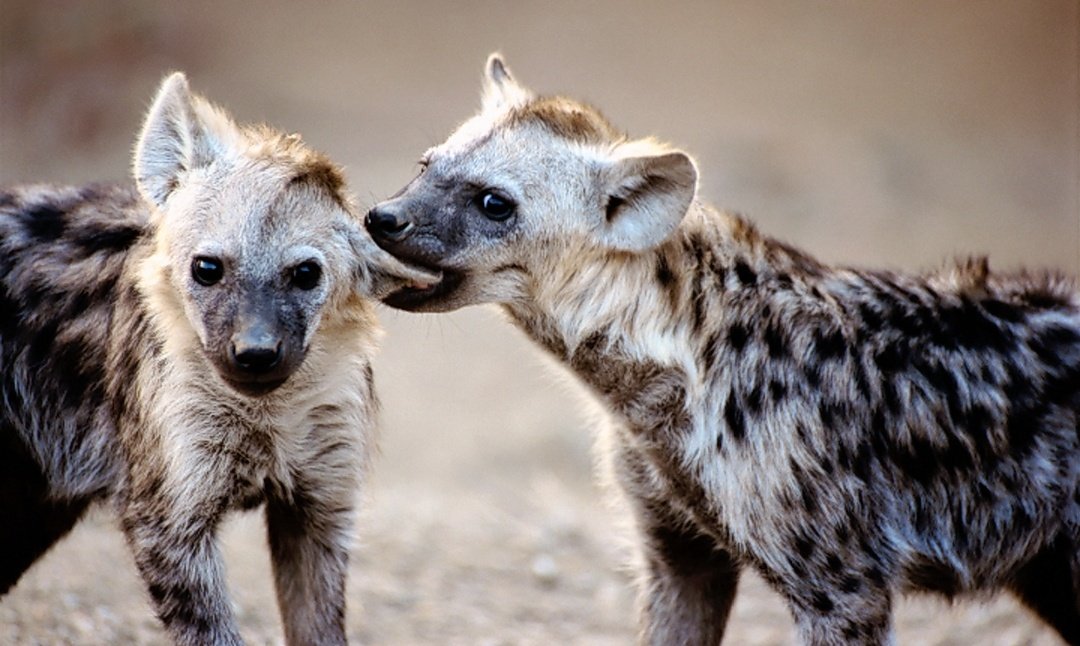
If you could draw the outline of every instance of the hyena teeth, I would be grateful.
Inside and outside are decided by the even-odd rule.
[[[376,240],[403,257],[438,259],[456,269],[432,292],[390,295],[387,304],[415,311],[446,311],[477,303],[500,303],[519,327],[572,370],[610,412],[605,441],[608,469],[629,500],[640,536],[642,642],[654,644],[714,644],[720,642],[742,567],[754,567],[786,600],[805,644],[890,643],[892,595],[902,589],[930,590],[949,597],[1008,589],[1074,644],[1080,644],[1080,296],[1071,280],[1045,274],[993,274],[984,260],[962,261],[953,269],[922,276],[835,268],[763,235],[741,217],[717,212],[696,199],[697,170],[691,156],[650,139],[630,140],[590,106],[562,97],[540,97],[518,84],[498,56],[488,63],[481,112],[425,155],[425,170],[396,197],[376,206],[367,220]]]

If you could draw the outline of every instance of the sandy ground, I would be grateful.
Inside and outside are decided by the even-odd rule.
[[[1080,98],[1077,5],[1071,0],[885,3],[691,2],[511,3],[492,1],[435,2],[211,3],[0,1],[0,181],[78,182],[125,177],[132,137],[157,81],[168,69],[186,69],[194,86],[245,120],[263,120],[297,132],[346,166],[359,201],[369,204],[408,181],[416,158],[476,108],[480,67],[488,51],[502,49],[519,78],[538,89],[586,97],[633,134],[655,133],[693,151],[703,168],[702,193],[716,203],[748,213],[766,230],[832,261],[923,269],[957,253],[988,252],[995,267],[1033,264],[1080,272]],[[620,510],[609,506],[592,473],[592,429],[579,392],[492,311],[476,309],[445,316],[410,316],[382,310],[387,334],[376,372],[384,405],[382,442],[352,565],[349,623],[352,640],[372,644],[629,644],[634,636],[633,591]],[[111,514],[101,509],[33,568],[0,606],[0,644],[163,643]],[[896,620],[901,644],[1054,644],[1058,641],[1007,598],[951,605],[920,598],[899,601]],[[252,644],[281,642],[260,515],[256,513],[231,520],[224,534],[229,572],[243,630]],[[792,624],[778,598],[752,575],[741,584],[728,644],[791,643]]]

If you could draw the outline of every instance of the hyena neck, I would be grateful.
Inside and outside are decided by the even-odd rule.
[[[642,254],[605,254],[575,267],[551,268],[559,280],[544,279],[529,301],[505,306],[512,320],[535,341],[567,365],[613,407],[641,409],[643,392],[655,397],[656,382],[678,383],[683,396],[694,389],[710,366],[703,365],[703,349],[718,318],[729,324],[745,316],[748,326],[757,306],[765,307],[774,285],[812,281],[823,273],[823,267],[810,257],[759,234],[753,226],[743,218],[697,206],[667,243]],[[740,307],[728,308],[731,299],[738,299]]]

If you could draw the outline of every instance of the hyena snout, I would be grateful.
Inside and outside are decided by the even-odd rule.
[[[383,204],[371,209],[365,219],[365,225],[372,236],[377,241],[399,241],[405,238],[412,232],[413,224],[408,218],[391,204]]]
[[[215,365],[222,378],[232,387],[245,395],[254,396],[266,394],[282,385],[303,360],[304,356],[301,339],[283,322],[273,307],[251,307],[245,311],[241,311],[232,322],[232,330],[221,342],[215,355]]]
[[[269,373],[281,363],[283,356],[281,339],[275,335],[269,327],[260,321],[253,326],[233,335],[229,349],[231,358],[236,368],[240,371],[254,376]]]

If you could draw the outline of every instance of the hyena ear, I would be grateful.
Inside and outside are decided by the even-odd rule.
[[[183,173],[206,166],[225,153],[236,128],[226,115],[191,93],[185,74],[176,71],[163,81],[149,110],[136,144],[133,170],[137,186],[146,199],[161,207],[180,181]]]
[[[485,71],[482,94],[482,106],[484,111],[496,109],[501,109],[526,102],[533,96],[532,92],[522,86],[516,81],[499,53],[493,53],[489,57],[485,66]]]
[[[625,145],[621,154],[609,162],[604,175],[605,194],[604,220],[597,229],[601,244],[616,250],[634,252],[646,250],[657,246],[673,233],[687,212],[695,196],[698,175],[695,163],[686,153],[664,149],[650,142],[637,142]]]

